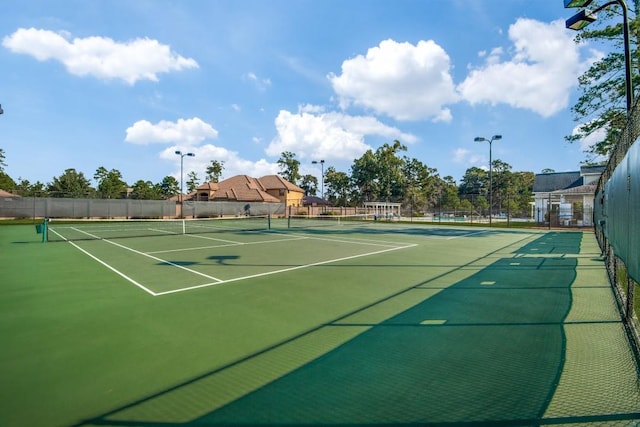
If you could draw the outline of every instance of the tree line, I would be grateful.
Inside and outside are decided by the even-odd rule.
[[[402,203],[404,209],[417,213],[435,209],[483,214],[489,211],[489,179],[487,170],[476,167],[468,168],[458,185],[451,176],[441,177],[436,168],[430,167],[418,159],[406,156],[407,147],[396,140],[392,144],[386,143],[375,150],[369,150],[353,161],[348,173],[329,165],[321,178],[324,189],[324,198],[333,206],[361,206],[363,202],[381,201]],[[93,176],[96,185],[92,186],[89,178],[74,168],[67,169],[47,184],[37,181],[33,183],[20,177],[16,182],[4,172],[5,162],[4,152],[0,148],[0,188],[25,196],[36,197],[115,198],[129,197],[134,199],[161,200],[180,194],[180,184],[173,176],[167,176],[157,183],[140,179],[129,186],[117,169],[98,168]],[[530,212],[534,172],[513,172],[510,165],[500,160],[493,160],[492,185],[493,213],[501,212],[525,216]],[[316,176],[309,174],[303,176],[299,173],[301,164],[293,152],[283,152],[277,163],[282,177],[302,188],[307,196],[318,196],[319,181]],[[224,162],[212,160],[206,170],[204,182],[218,182],[224,168]],[[187,192],[193,192],[200,183],[197,172],[190,172],[185,182]]]
[[[180,193],[180,183],[172,176],[165,176],[160,182],[154,183],[149,180],[139,180],[130,185],[124,181],[121,172],[116,169],[109,170],[102,166],[97,169],[93,176],[96,185],[92,187],[90,179],[74,168],[67,169],[59,176],[53,177],[52,181],[45,184],[39,181],[33,183],[26,179],[20,178],[16,181],[3,171],[6,166],[4,150],[0,148],[0,188],[25,197],[56,197],[79,198],[126,198],[150,200],[164,200]],[[224,168],[224,162],[213,160],[206,169],[205,178],[206,182],[218,182]],[[189,193],[194,191],[201,184],[196,172],[190,172],[185,183],[186,188]]]
[[[332,165],[325,169],[323,178],[324,198],[333,206],[362,206],[363,202],[380,201],[401,203],[404,210],[417,213],[435,209],[483,214],[489,212],[489,171],[476,167],[468,168],[458,185],[451,176],[440,177],[436,168],[430,167],[419,160],[402,154],[408,149],[396,139],[391,145],[387,143],[375,150],[369,150],[353,162],[348,173],[336,170]],[[528,216],[530,212],[530,205],[535,174],[531,172],[512,172],[512,166],[500,160],[493,160],[492,165],[492,185],[493,213],[508,213],[513,216]],[[293,152],[283,152],[278,162],[280,173],[284,178],[302,188],[306,195],[318,196],[318,178],[308,174],[303,176],[299,173],[300,163]]]

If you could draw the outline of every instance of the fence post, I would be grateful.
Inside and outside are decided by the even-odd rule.
[[[634,308],[634,284],[632,279],[627,275],[627,296],[626,313],[626,317],[627,321],[631,321],[633,317]]]

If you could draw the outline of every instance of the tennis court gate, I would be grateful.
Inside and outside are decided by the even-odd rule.
[[[634,296],[639,292],[638,285],[640,278],[640,143],[638,139],[640,135],[640,112],[637,101],[633,109],[610,157],[606,167],[597,184],[594,205],[594,224],[595,234],[603,254],[610,282],[616,295],[619,307],[624,319],[625,326],[635,346],[636,355],[640,354],[640,323],[638,319],[638,308],[634,303]]]
[[[16,197],[0,197],[0,218],[61,218],[78,219],[82,218],[95,219],[139,219],[152,218],[167,219],[180,217],[180,206],[178,202],[163,200],[109,199],[55,198],[31,197]],[[268,215],[281,215],[285,213],[284,204],[280,203],[206,202],[184,201],[183,210],[184,217],[201,217]]]

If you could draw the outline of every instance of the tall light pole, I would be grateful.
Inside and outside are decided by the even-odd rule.
[[[183,165],[183,161],[185,156],[194,157],[195,155],[194,153],[190,152],[186,153],[182,153],[182,151],[178,150],[179,151],[175,151],[175,154],[180,156],[181,158],[181,168],[180,175],[181,173],[180,186],[180,201],[181,215],[179,216],[183,217]]]
[[[482,137],[475,137],[474,140],[476,142],[485,142],[483,141],[489,142],[489,156],[490,154],[489,161],[489,226],[493,225],[492,224],[492,205],[493,207],[492,198],[493,193],[492,186],[492,141],[503,139],[501,135],[494,135],[489,139]]]
[[[321,160],[317,161],[313,160],[315,161],[312,161],[312,164],[321,164],[321,197],[324,201],[324,166],[325,160]]]
[[[582,29],[597,19],[596,13],[612,5],[618,4],[622,9],[623,21],[624,52],[625,64],[625,82],[627,114],[629,115],[632,109],[634,96],[633,89],[633,84],[631,76],[631,64],[630,43],[628,13],[628,9],[624,0],[612,0],[593,10],[583,9],[572,17],[566,20],[566,28],[572,29],[577,31]],[[594,0],[564,0],[564,4],[565,8],[585,8]]]

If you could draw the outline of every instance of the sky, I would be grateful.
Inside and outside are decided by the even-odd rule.
[[[313,174],[320,182],[321,170],[330,167],[349,173],[353,160],[396,139],[408,148],[402,155],[416,159],[459,182],[469,167],[488,168],[490,155],[511,165],[513,171],[576,171],[587,157],[583,148],[594,141],[570,144],[563,139],[577,127],[571,109],[578,97],[578,78],[601,53],[600,46],[574,43],[575,32],[565,28],[564,21],[577,11],[563,8],[563,0],[61,0],[3,1],[0,14],[0,103],[4,112],[0,117],[0,147],[5,153],[5,172],[15,180],[49,183],[72,167],[91,180],[98,167],[118,170],[129,185],[141,180],[157,183],[169,174],[179,180],[193,170],[202,183],[212,159],[224,163],[222,179],[241,174],[257,177],[279,173],[278,160],[283,152],[294,152],[302,175]],[[489,139],[496,134],[503,138],[490,144],[473,140],[479,136]],[[175,151],[195,153],[195,157],[180,157]]]

